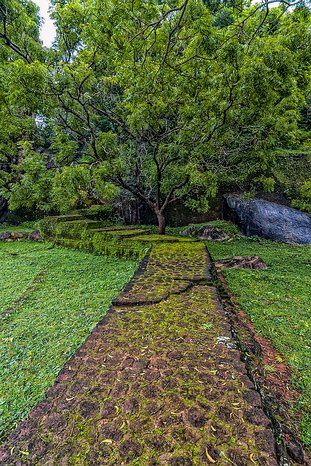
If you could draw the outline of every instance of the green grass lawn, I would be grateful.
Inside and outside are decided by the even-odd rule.
[[[117,296],[125,284],[133,274],[137,266],[137,262],[121,259],[108,258],[76,251],[53,247],[47,243],[18,242],[0,243],[1,272],[0,277],[0,439],[4,439],[17,422],[26,417],[30,409],[42,398],[64,364],[82,343],[106,312],[112,299]]]
[[[227,258],[237,255],[259,255],[269,267],[265,270],[234,269],[223,271],[229,286],[236,297],[255,325],[259,333],[269,338],[275,347],[293,370],[293,384],[300,389],[302,394],[299,405],[292,408],[303,410],[304,414],[301,424],[302,437],[306,445],[311,446],[311,353],[310,349],[311,335],[311,246],[294,246],[266,241],[256,241],[250,238],[237,238],[232,241],[224,242],[208,242],[207,246],[214,260]]]

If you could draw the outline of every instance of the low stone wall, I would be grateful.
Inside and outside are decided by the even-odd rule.
[[[26,240],[39,241],[42,239],[39,232],[36,229],[35,231],[28,233],[30,232],[4,232],[0,233],[0,241],[11,241]]]

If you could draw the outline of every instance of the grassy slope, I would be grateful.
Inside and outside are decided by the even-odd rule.
[[[0,223],[0,233],[3,232],[31,232],[37,229],[38,229],[38,222],[34,221],[32,222],[25,222],[19,225],[12,225],[5,223]]]
[[[49,244],[21,242],[0,243],[1,273],[0,279],[0,439],[13,428],[14,424],[26,416],[30,408],[40,400],[68,358],[73,354],[93,328],[106,312],[112,299],[117,295],[132,275],[137,265],[134,261],[107,258],[59,248],[52,248]],[[15,302],[28,290],[26,300],[17,306]],[[9,316],[4,315],[11,311]]]
[[[310,410],[311,400],[311,357],[310,346],[311,336],[310,332],[311,316],[310,302],[311,278],[311,246],[293,246],[265,241],[260,242],[244,238],[246,239],[237,239],[230,242],[208,242],[207,246],[214,260],[228,258],[235,255],[258,255],[265,260],[269,269],[257,271],[253,270],[233,269],[225,271],[225,275],[231,290],[238,298],[239,302],[250,317],[259,332],[269,338],[280,353],[293,370],[293,384],[302,390],[301,402],[298,408],[305,409],[305,415],[302,420],[301,425],[303,439],[307,445],[311,446]]]

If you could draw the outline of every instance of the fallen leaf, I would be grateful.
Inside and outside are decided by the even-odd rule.
[[[208,460],[212,463],[216,463],[216,460],[212,458],[208,452],[207,448],[206,447],[205,453]]]

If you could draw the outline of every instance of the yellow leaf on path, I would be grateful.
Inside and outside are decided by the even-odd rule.
[[[254,459],[254,455],[252,452],[252,455],[251,453],[249,457],[252,462],[252,463],[257,464],[255,460]]]
[[[105,439],[101,442],[104,443],[112,444],[113,443],[111,439]]]
[[[207,448],[206,447],[205,453],[208,460],[212,463],[216,463],[216,460],[212,458],[208,452]]]

